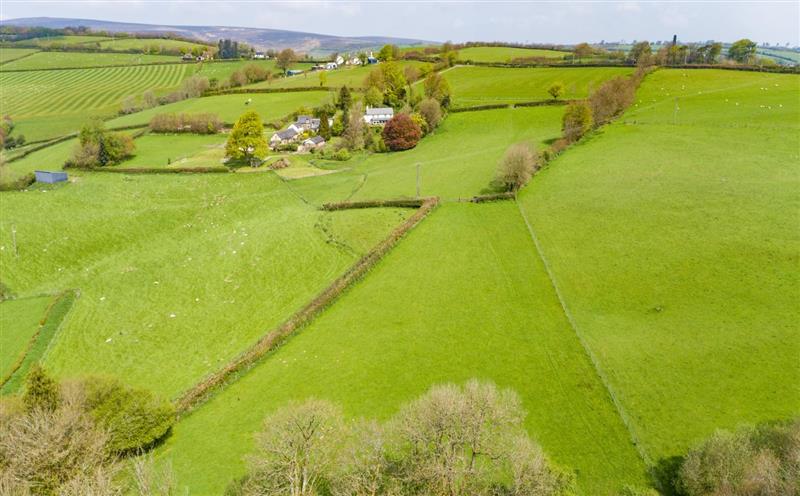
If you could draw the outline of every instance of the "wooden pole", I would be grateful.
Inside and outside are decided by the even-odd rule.
[[[416,166],[416,197],[419,198],[421,194],[421,163],[417,163]]]
[[[11,229],[12,235],[12,241],[15,257],[18,257],[18,251],[16,237],[16,226],[12,224],[12,231]]]

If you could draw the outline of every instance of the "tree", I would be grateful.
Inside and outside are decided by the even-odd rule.
[[[428,98],[419,103],[418,110],[425,120],[427,124],[429,131],[433,131],[438,126],[442,119],[442,110],[438,101],[432,98]]]
[[[363,149],[365,143],[364,136],[365,123],[363,117],[364,112],[363,107],[360,102],[356,102],[347,114],[347,118],[343,134],[344,140],[350,150],[359,150]]]
[[[398,64],[394,62],[389,62],[380,65],[384,87],[383,91],[384,97],[384,103],[395,108],[401,106],[405,98],[407,81],[402,70]]]
[[[323,71],[321,73],[320,71],[319,78],[320,86],[324,87],[325,86],[327,85],[327,72]]]
[[[560,82],[555,82],[548,88],[548,92],[551,96],[553,100],[556,100],[562,96],[565,90],[564,84]]]
[[[294,51],[289,48],[287,48],[278,53],[276,60],[276,67],[282,70],[285,75],[287,71],[296,61],[297,57]]]
[[[385,124],[382,134],[385,143],[390,150],[395,151],[400,151],[409,149],[415,147],[422,135],[422,131],[417,123],[407,114],[400,113],[396,115]]]
[[[567,106],[562,121],[562,129],[564,137],[571,143],[577,141],[591,129],[592,125],[592,111],[588,104],[584,102],[576,102]]]
[[[526,143],[517,143],[509,147],[501,160],[498,164],[496,174],[496,180],[508,191],[516,191],[528,182],[537,168],[538,164],[536,156],[532,146]]]
[[[98,120],[92,120],[81,128],[79,135],[79,143],[75,150],[71,159],[71,163],[79,167],[89,167],[113,165],[133,155],[135,144],[130,135],[119,133],[110,132],[106,130],[102,121]]]
[[[249,458],[250,474],[243,486],[244,494],[285,496],[310,496],[316,494],[322,482],[330,473],[340,445],[339,441],[343,425],[343,416],[340,409],[327,402],[313,399],[302,403],[293,402],[265,419],[262,430],[256,437],[258,449],[258,454]]]
[[[436,72],[431,72],[426,78],[424,82],[424,88],[425,94],[428,98],[432,98],[438,101],[443,108],[448,108],[451,95],[451,92],[449,84],[445,78]]]
[[[371,107],[380,107],[383,103],[383,95],[379,89],[373,86],[374,87],[369,87],[365,93],[364,100],[366,104]]]
[[[254,167],[266,156],[268,150],[266,140],[263,133],[263,124],[258,114],[254,111],[249,111],[240,116],[233,128],[226,144],[226,156],[228,159],[241,160]]]
[[[27,410],[31,411],[35,410],[52,411],[56,410],[60,403],[59,387],[55,380],[48,376],[39,364],[34,364],[27,376],[25,392],[23,396],[23,401]]]
[[[390,61],[395,60],[400,58],[400,52],[399,48],[395,45],[391,44],[387,44],[382,47],[378,54],[378,59],[385,61]]]
[[[578,44],[574,47],[574,54],[575,58],[579,59],[579,60],[590,56],[594,53],[594,49],[587,43],[583,42]]]
[[[641,59],[645,57],[649,57],[652,53],[652,49],[650,43],[647,41],[642,41],[633,45],[631,49],[628,54],[628,59],[634,63],[638,63]]]
[[[418,80],[420,76],[420,72],[418,68],[412,65],[408,65],[403,69],[404,76],[408,84],[410,85]]]
[[[352,103],[352,97],[350,89],[345,85],[340,88],[338,102],[338,108],[345,112],[347,112],[350,107]]]
[[[452,67],[456,62],[458,57],[458,53],[455,49],[454,45],[450,41],[446,41],[442,46],[440,50],[440,58],[446,67]]]
[[[427,123],[425,119],[421,114],[417,112],[412,112],[414,113],[409,114],[412,120],[419,128],[423,136],[427,134],[430,130]]]
[[[331,129],[329,121],[329,116],[327,112],[324,111],[319,114],[320,124],[318,134],[326,140],[330,140],[332,135]]]
[[[748,63],[752,62],[755,56],[757,46],[756,43],[748,39],[740,39],[731,45],[728,50],[728,57],[740,63]]]
[[[157,98],[152,90],[148,90],[143,93],[142,98],[144,108],[150,108],[155,107],[158,103]]]

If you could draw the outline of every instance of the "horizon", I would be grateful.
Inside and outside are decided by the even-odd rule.
[[[171,26],[199,26],[280,30],[345,37],[368,37],[381,36],[438,42],[490,41],[532,44],[573,44],[586,41],[591,43],[670,40],[675,34],[681,42],[699,42],[711,40],[729,42],[745,37],[762,44],[798,47],[800,43],[800,3],[780,1],[758,2],[696,2],[602,1],[564,2],[552,1],[530,2],[504,2],[488,5],[471,2],[412,2],[408,4],[393,2],[278,2],[241,0],[220,5],[201,2],[202,8],[192,8],[179,1],[144,1],[127,3],[71,2],[27,2],[7,0],[0,9],[0,22],[7,23],[20,19],[41,17]],[[158,22],[153,22],[155,5],[159,7]],[[395,21],[378,26],[390,14]],[[240,6],[269,8],[243,11]],[[759,19],[758,23],[751,22],[754,17]]]

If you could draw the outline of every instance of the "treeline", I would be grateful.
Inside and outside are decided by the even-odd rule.
[[[218,115],[211,113],[198,113],[194,114],[186,113],[165,113],[156,115],[149,121],[149,129],[156,133],[182,133],[205,134],[215,134],[222,130],[223,124]]]

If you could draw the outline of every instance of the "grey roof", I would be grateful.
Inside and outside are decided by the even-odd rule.
[[[309,138],[305,140],[306,142],[310,141],[311,142],[315,145],[317,145],[321,144],[325,142],[324,138],[318,135]]]
[[[302,123],[307,121],[311,121],[313,119],[312,116],[306,115],[299,115],[296,120],[297,123]]]
[[[280,131],[279,130],[276,134],[279,138],[283,140],[290,139],[296,136],[298,133],[297,131],[291,128],[290,128]]]
[[[393,115],[393,108],[389,107],[390,108],[368,108],[366,111],[366,115],[381,115],[386,114]]]

